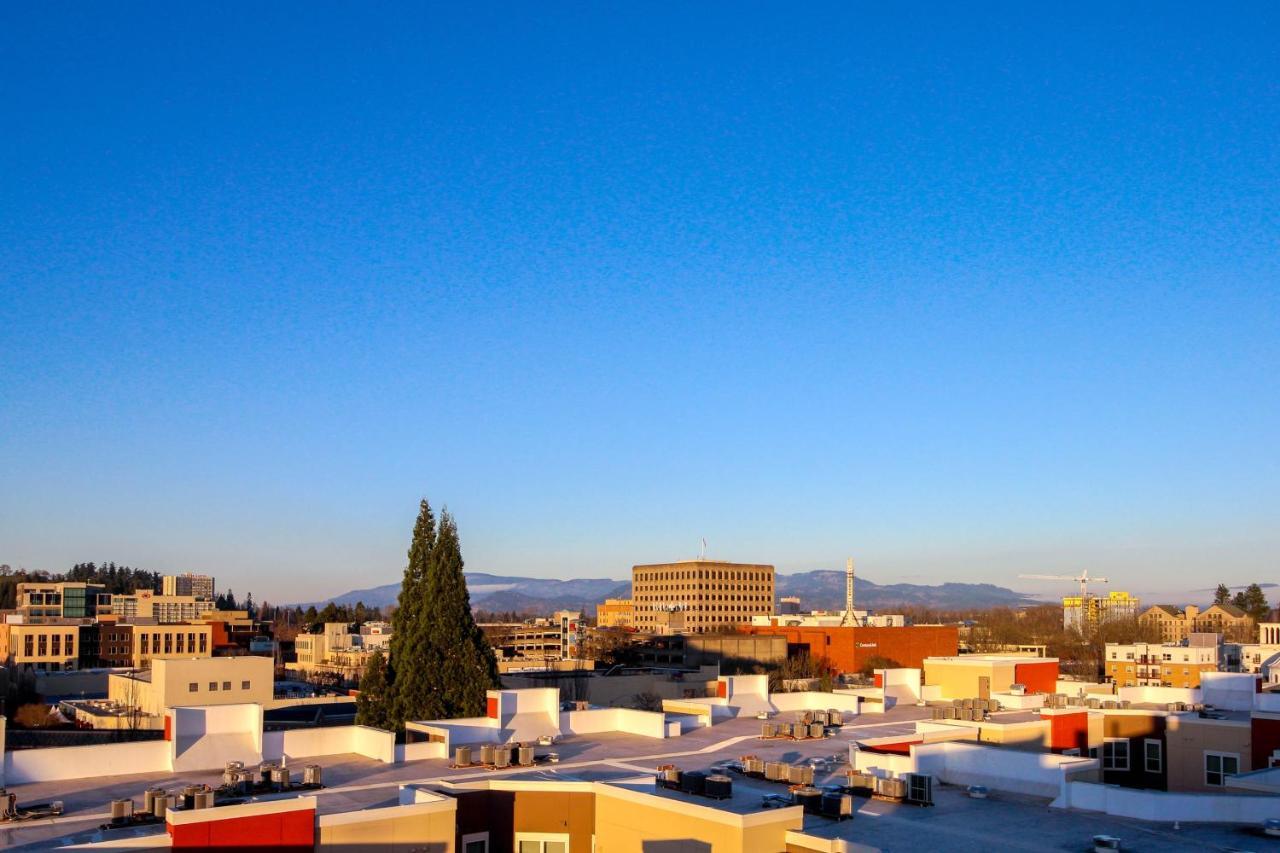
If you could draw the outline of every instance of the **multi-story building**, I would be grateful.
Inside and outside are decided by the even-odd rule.
[[[180,575],[165,575],[162,580],[162,593],[166,596],[190,596],[211,601],[215,598],[215,587],[214,578],[208,575],[198,574],[188,572]]]
[[[1202,611],[1198,607],[1189,605],[1183,609],[1170,605],[1155,605],[1143,611],[1138,620],[1143,626],[1159,631],[1162,642],[1173,643],[1184,641],[1193,633],[1214,633],[1222,635],[1229,640],[1244,641],[1253,637],[1253,620],[1242,610],[1232,605],[1215,604]]]
[[[540,665],[558,661],[576,660],[581,656],[586,627],[578,611],[558,611],[550,618],[541,618],[521,623],[488,623],[479,626],[498,655],[504,668],[520,665]]]
[[[597,627],[604,628],[626,628],[634,626],[634,605],[632,599],[607,599],[597,606],[596,613]]]
[[[661,623],[659,613],[679,611],[683,614],[684,630],[694,633],[714,632],[750,623],[754,616],[769,616],[774,611],[775,571],[772,565],[731,563],[706,560],[693,560],[662,564],[633,566],[633,594],[635,626],[638,630],[652,632]]]
[[[349,623],[325,623],[319,633],[304,633],[297,636],[294,641],[296,661],[290,666],[304,677],[320,674],[334,676],[344,681],[353,682],[359,679],[367,665],[369,658],[375,650],[388,651],[391,634],[390,626],[385,623],[371,623],[370,634],[352,633]]]
[[[1188,688],[1199,688],[1202,672],[1219,672],[1222,647],[1218,643],[1199,645],[1165,644],[1144,643],[1126,644],[1107,643],[1105,650],[1104,666],[1106,678],[1120,687],[1150,686]]]
[[[1263,622],[1257,626],[1257,642],[1241,645],[1241,669],[1245,672],[1262,674],[1264,683],[1271,685],[1280,683],[1280,622]]]
[[[156,659],[211,657],[213,649],[213,627],[208,624],[163,624],[156,622],[139,621],[135,623],[109,622],[100,624],[99,658],[109,666],[136,668],[146,668]]]
[[[71,620],[57,620],[42,616],[37,623],[11,622],[0,624],[0,660],[7,669],[46,672],[74,670],[94,665],[95,661],[87,658],[85,653],[96,645],[88,641],[88,635],[97,632],[97,626],[87,622]]]
[[[1063,620],[1064,628],[1087,634],[1099,625],[1107,621],[1137,618],[1141,600],[1123,591],[1110,591],[1106,595],[1068,596],[1063,598]]]
[[[99,606],[106,598],[105,585],[80,582],[28,582],[18,584],[16,590],[16,610],[22,621],[29,624],[47,620],[92,618],[97,614]]]
[[[177,623],[197,620],[202,614],[213,610],[213,603],[208,600],[189,595],[158,595],[151,590],[139,590],[133,593],[110,596],[110,605],[104,612],[122,621],[132,621],[138,619],[153,619],[162,623]]]
[[[237,657],[169,659],[156,659],[149,671],[126,674],[114,674],[108,678],[108,700],[151,716],[161,714],[167,708],[194,705],[216,705],[252,703],[268,706],[274,698],[274,664],[265,657]]]

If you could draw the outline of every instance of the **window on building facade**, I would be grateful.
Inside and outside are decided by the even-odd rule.
[[[218,688],[217,682],[209,682],[208,690],[216,692]]]
[[[1223,786],[1225,777],[1237,775],[1239,767],[1239,754],[1213,752],[1205,751],[1205,785],[1219,787]]]
[[[198,692],[198,683],[193,682],[189,684],[189,688],[188,686],[189,692],[193,693]]]
[[[1163,745],[1159,740],[1147,739],[1144,742],[1144,768],[1147,773],[1158,773],[1162,772],[1163,757]]]
[[[1109,738],[1104,740],[1102,758],[1102,765],[1104,770],[1129,770],[1129,741],[1125,739],[1115,739]]]
[[[250,690],[251,682],[246,680],[247,681],[242,681],[241,689],[246,691]]]

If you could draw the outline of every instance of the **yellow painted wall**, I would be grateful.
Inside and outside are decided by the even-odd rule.
[[[746,816],[746,827],[697,814],[707,807],[672,808],[684,804],[654,796],[652,805],[640,799],[599,792],[596,799],[596,853],[644,853],[646,844],[662,842],[663,853],[777,853],[786,849],[786,831],[802,829],[803,817],[780,811]]]
[[[411,853],[416,850],[431,853],[454,853],[455,813],[450,810],[430,814],[402,815],[343,824],[327,826],[322,821],[318,833],[317,851],[352,851],[376,849],[381,853]]]

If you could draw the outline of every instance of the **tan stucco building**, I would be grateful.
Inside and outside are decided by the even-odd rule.
[[[78,669],[83,651],[84,631],[97,629],[76,622],[43,621],[37,624],[15,623],[0,624],[0,664],[11,669],[26,669],[36,671],[61,671]]]
[[[701,633],[723,630],[750,623],[753,617],[773,614],[775,592],[775,571],[773,566],[762,564],[741,564],[702,560],[693,560],[664,564],[640,565],[632,567],[634,626],[641,631],[655,631],[663,622],[662,613],[681,612],[684,632]]]
[[[174,658],[199,657],[206,658],[212,656],[212,626],[208,624],[127,624],[104,622],[100,624],[99,657],[110,665],[137,669],[151,666],[153,661]]]
[[[1253,620],[1241,609],[1229,604],[1215,604],[1202,611],[1198,607],[1189,605],[1183,609],[1170,605],[1155,605],[1142,612],[1138,618],[1142,625],[1159,631],[1160,641],[1167,643],[1186,641],[1192,633],[1218,633],[1229,641],[1246,642],[1254,636]]]
[[[165,708],[198,705],[218,705],[255,703],[267,706],[274,699],[274,664],[271,658],[256,656],[237,656],[197,659],[162,659],[154,661],[150,670],[132,674],[112,674],[108,681],[108,699],[148,715],[159,715]]]
[[[634,605],[632,599],[607,599],[596,607],[597,628],[620,628],[631,627],[634,623]]]

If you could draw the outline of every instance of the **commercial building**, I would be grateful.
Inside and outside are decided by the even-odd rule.
[[[111,595],[109,605],[103,609],[102,615],[110,615],[121,621],[132,621],[138,619],[152,619],[164,623],[176,623],[196,620],[204,613],[213,609],[213,603],[209,600],[187,595],[159,595],[150,590],[137,590],[133,594]]]
[[[1253,620],[1241,609],[1229,604],[1215,604],[1202,611],[1196,605],[1179,608],[1172,605],[1155,605],[1143,611],[1139,617],[1139,621],[1144,627],[1159,630],[1161,642],[1174,643],[1185,641],[1192,633],[1216,633],[1231,641],[1247,641],[1253,635]]]
[[[1137,618],[1141,601],[1127,592],[1119,591],[1110,591],[1106,595],[1068,596],[1063,598],[1063,623],[1065,628],[1087,634],[1099,625],[1107,621]]]
[[[16,585],[16,612],[23,622],[30,624],[48,620],[77,619],[93,618],[97,613],[99,606],[107,598],[104,585],[79,582],[27,582]]]
[[[213,627],[208,624],[164,624],[139,620],[133,623],[102,623],[99,627],[99,658],[109,666],[133,668],[148,668],[155,660],[194,657],[211,658],[213,650]]]
[[[850,626],[859,627],[905,627],[906,617],[900,614],[891,614],[879,615],[871,611],[854,609],[847,619],[843,611],[813,611],[807,614],[793,613],[753,617],[751,624],[755,626],[780,626],[813,628]]]
[[[206,706],[254,703],[266,706],[272,703],[274,696],[274,667],[271,660],[263,657],[245,656],[241,657],[156,659],[149,670],[132,673],[112,673],[108,682],[108,700],[148,715],[160,715],[166,708],[200,705]]]
[[[1020,689],[1025,693],[1055,693],[1059,674],[1059,661],[1055,658],[1035,658],[1001,655],[963,655],[925,658],[922,663],[922,684],[942,699],[992,698],[998,694],[1008,694]]]
[[[746,634],[786,637],[790,656],[806,655],[815,659],[826,658],[839,673],[858,673],[873,659],[886,660],[903,667],[920,667],[927,657],[958,655],[958,627],[953,626],[855,627],[812,627],[768,624],[764,625],[749,624],[741,629]]]
[[[710,634],[656,635],[640,640],[631,648],[640,665],[658,667],[677,667],[691,670],[709,666],[718,667],[727,674],[745,673],[775,668],[788,658],[788,645],[786,637],[778,635],[731,633]]]
[[[166,596],[189,596],[210,601],[216,598],[214,578],[208,575],[189,573],[177,575],[165,575],[162,580],[162,593]]]
[[[1105,649],[1104,670],[1106,679],[1121,687],[1146,686],[1188,688],[1200,687],[1201,673],[1220,671],[1222,648],[1216,641],[1217,635],[1191,635],[1212,637],[1214,641],[1195,645],[1138,643],[1130,644],[1107,643]]]
[[[748,623],[756,616],[769,615],[774,611],[775,571],[772,565],[731,563],[706,560],[693,560],[671,563],[633,566],[632,583],[635,627],[641,631],[656,632],[663,621],[658,614],[676,612],[682,614],[683,630],[693,633],[704,633],[729,629]]]
[[[631,628],[634,624],[634,607],[632,599],[607,599],[597,606],[596,611],[597,628]]]

